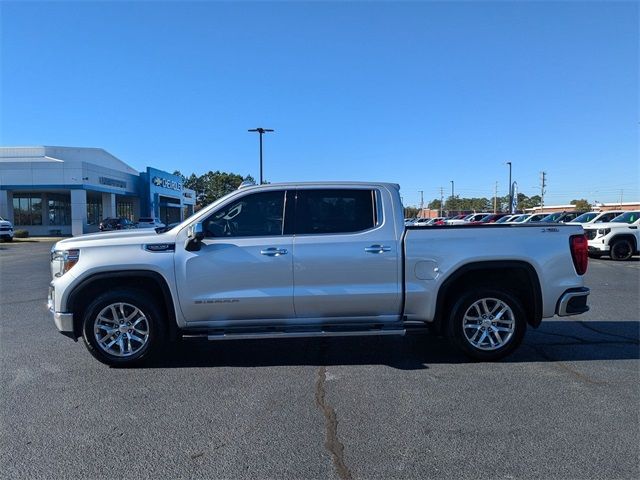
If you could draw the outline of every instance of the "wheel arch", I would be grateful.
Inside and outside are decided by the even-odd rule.
[[[630,241],[634,255],[638,250],[637,240],[634,234],[626,233],[620,233],[622,234],[617,234],[612,237],[609,241],[609,245],[612,246],[619,240],[626,240]]]
[[[67,300],[66,310],[74,313],[74,326],[73,337],[78,339],[82,334],[82,325],[85,309],[97,295],[110,289],[118,288],[123,289],[142,290],[148,293],[157,301],[161,311],[165,314],[167,332],[172,339],[178,335],[173,298],[167,282],[160,273],[148,270],[131,270],[129,271],[107,272],[95,273],[82,280],[79,284],[74,287]]]
[[[535,328],[541,324],[543,310],[541,286],[537,272],[531,264],[524,261],[512,260],[514,261],[486,261],[474,262],[461,266],[444,281],[438,292],[436,302],[436,310],[434,318],[434,325],[437,331],[442,333],[450,311],[458,296],[457,293],[464,290],[481,286],[489,288],[505,288],[518,298],[524,307],[527,323]]]

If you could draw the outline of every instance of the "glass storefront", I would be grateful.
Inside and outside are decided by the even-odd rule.
[[[21,192],[17,192],[13,194],[14,225],[22,226],[37,225],[42,225],[42,195],[38,193]]]
[[[102,194],[94,192],[88,191],[87,194],[87,221],[88,225],[98,225],[103,218]]]
[[[134,208],[133,201],[129,199],[118,199],[116,202],[116,207],[117,217],[123,217],[128,219],[134,222]]]
[[[47,196],[48,215],[49,225],[54,225],[58,226],[71,225],[71,210],[70,193],[48,193]]]

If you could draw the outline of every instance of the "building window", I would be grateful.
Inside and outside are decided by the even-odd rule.
[[[184,205],[183,208],[183,220],[186,219],[192,215],[193,215],[193,205]]]
[[[49,225],[71,225],[71,211],[70,194],[49,193],[47,196],[49,221]]]
[[[14,224],[17,225],[23,226],[36,225],[42,225],[42,198],[41,194],[29,193],[13,193]]]
[[[130,201],[118,201],[116,205],[117,217],[124,217],[132,221],[134,220],[134,214],[133,203]]]
[[[87,192],[87,221],[88,225],[98,225],[103,218],[102,193]]]

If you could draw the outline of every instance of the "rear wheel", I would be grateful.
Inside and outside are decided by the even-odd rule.
[[[633,252],[633,247],[631,242],[627,239],[620,239],[613,242],[610,248],[610,256],[612,260],[621,261],[625,260],[629,260],[632,256]]]
[[[499,360],[514,351],[521,343],[526,330],[525,312],[519,300],[510,293],[491,289],[477,289],[463,295],[454,305],[451,314],[449,324],[449,336],[458,347],[468,356],[474,359],[488,361]]]
[[[117,290],[102,294],[97,298],[86,308],[83,323],[83,338],[89,352],[97,359],[103,363],[114,366],[129,366],[137,364],[152,357],[160,348],[164,342],[165,336],[163,319],[158,310],[145,292],[139,291]]]

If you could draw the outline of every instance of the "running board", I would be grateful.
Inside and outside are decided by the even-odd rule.
[[[374,336],[387,335],[404,336],[408,330],[402,326],[373,326],[369,325],[353,326],[328,325],[326,326],[290,326],[254,328],[247,327],[193,331],[186,330],[182,332],[184,338],[205,337],[209,340],[259,339],[294,338],[325,337],[366,336]]]

